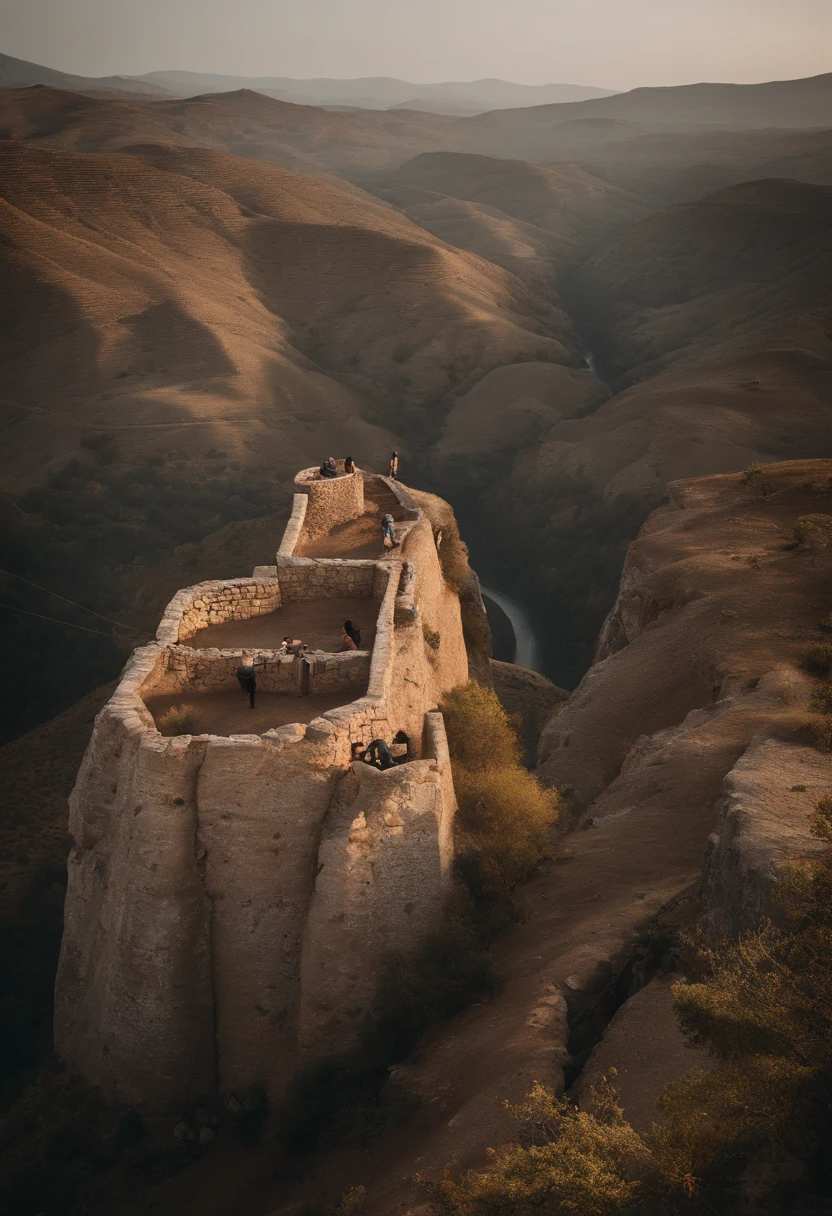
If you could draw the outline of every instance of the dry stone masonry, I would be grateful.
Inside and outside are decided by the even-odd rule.
[[[387,958],[411,954],[441,915],[450,884],[455,799],[439,698],[468,677],[458,598],[443,580],[431,526],[403,486],[383,479],[402,504],[401,547],[376,561],[294,557],[299,544],[364,511],[364,475],[313,482],[308,470],[296,480],[299,492],[274,566],[258,566],[252,578],[208,582],[177,592],[161,620],[156,641],[135,651],[96,723],[70,802],[71,849],[64,935],[56,991],[55,1033],[58,1055],[114,1101],[162,1112],[209,1091],[228,1093],[261,1084],[278,1104],[299,1067],[351,1048],[373,1006]],[[253,734],[161,736],[146,704],[148,697],[233,691],[242,650],[198,649],[187,644],[205,626],[270,614],[287,603],[343,597],[365,597],[378,614],[373,651],[315,655],[315,692],[343,693],[345,703],[315,718]],[[412,760],[385,773],[351,762],[351,745],[401,731],[411,738]],[[265,691],[297,696],[292,658],[256,649],[271,661],[257,685]],[[441,638],[438,650],[425,645],[423,625]]]

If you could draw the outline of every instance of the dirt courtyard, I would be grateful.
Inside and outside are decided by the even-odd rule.
[[[261,734],[273,728],[292,723],[308,723],[325,712],[350,703],[364,695],[366,691],[364,686],[332,693],[301,697],[295,694],[257,691],[254,710],[249,707],[248,697],[238,685],[226,691],[210,693],[179,693],[173,696],[150,696],[145,702],[157,725],[165,712],[173,707],[186,706],[193,712],[195,720],[192,734],[211,734],[223,736],[234,734]]]
[[[342,627],[345,619],[351,619],[361,632],[361,650],[371,650],[375,639],[376,624],[380,603],[372,598],[341,598],[289,603],[268,615],[206,627],[185,640],[183,644],[196,648],[239,649],[243,648],[278,649],[286,635],[304,641],[312,649],[331,653],[343,650]]]

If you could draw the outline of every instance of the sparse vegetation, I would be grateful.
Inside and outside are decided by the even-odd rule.
[[[441,643],[441,636],[439,632],[431,628],[425,623],[423,623],[423,637],[428,646],[434,651],[438,651]]]
[[[169,708],[159,719],[158,728],[161,734],[167,736],[177,736],[196,733],[197,724],[195,711],[192,706],[184,704]]]
[[[811,646],[806,652],[801,662],[803,669],[817,677],[827,677],[832,669],[832,645],[826,644]]]
[[[746,1209],[748,1179],[754,1184],[758,1211],[793,1211],[798,1197],[812,1211],[812,1198],[828,1195],[832,1147],[832,873],[824,862],[785,866],[775,892],[784,926],[765,921],[735,942],[698,943],[699,982],[678,984],[674,990],[676,1011],[689,1042],[707,1045],[717,1060],[713,1069],[692,1071],[666,1091],[659,1103],[665,1121],[640,1134],[626,1122],[611,1082],[605,1081],[583,1112],[537,1085],[524,1106],[514,1109],[521,1128],[519,1142],[496,1153],[489,1169],[457,1176],[450,1170],[434,1195],[434,1207],[447,1216],[523,1216],[534,1211],[575,1216],[666,1216],[670,1213],[724,1213]],[[832,794],[818,800],[810,823],[814,836],[832,843]]]
[[[799,730],[804,740],[821,751],[827,752],[832,750],[832,685],[823,680],[813,689],[809,702],[810,716],[801,723]]]
[[[832,515],[820,513],[804,515],[798,519],[794,528],[794,540],[799,544],[814,549],[826,549],[832,542]]]
[[[510,1108],[521,1128],[522,1142],[496,1151],[492,1165],[485,1171],[470,1171],[457,1177],[450,1168],[434,1193],[435,1205],[444,1216],[490,1216],[539,1212],[551,1216],[632,1216],[649,1210],[650,1201],[658,1198],[665,1189],[660,1167],[645,1140],[627,1123],[611,1082],[606,1081],[592,1092],[588,1110],[582,1111],[537,1083],[524,1105]]]
[[[477,894],[505,902],[519,883],[528,877],[549,851],[552,831],[561,810],[559,794],[542,786],[522,764],[522,753],[514,726],[493,691],[474,683],[448,694],[442,704],[454,772],[455,786],[459,803],[459,820],[466,836],[463,863]]]
[[[756,461],[748,465],[744,472],[744,479],[747,484],[762,476],[766,467],[764,463]]]

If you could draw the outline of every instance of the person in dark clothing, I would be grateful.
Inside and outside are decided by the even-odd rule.
[[[334,478],[338,476],[339,472],[337,464],[333,457],[329,457],[320,467],[319,472],[321,478],[328,479]]]
[[[391,752],[394,764],[400,764],[407,763],[410,758],[410,741],[409,737],[405,731],[399,730],[394,737],[391,746]]]
[[[374,739],[365,749],[362,742],[352,744],[351,755],[352,761],[361,761],[384,771],[393,766],[393,759],[387,743],[382,739]]]
[[[398,467],[399,455],[397,450],[393,450],[390,461],[389,471],[389,475],[392,479],[396,479],[398,474]]]
[[[383,739],[374,739],[367,747],[364,758],[367,763],[374,766],[382,771],[386,771],[393,765],[393,761],[390,749],[387,744]]]
[[[361,643],[361,634],[360,630],[351,619],[346,619],[343,626],[343,630],[346,635],[350,637],[355,644],[356,649],[360,649]]]
[[[352,474],[357,470],[353,459],[351,456],[346,456],[344,463],[344,474]]]
[[[250,653],[244,653],[242,657],[243,661],[236,671],[237,678],[243,691],[249,698],[250,709],[255,709],[256,681],[255,669],[260,668],[265,669],[266,665],[265,659],[255,661]]]

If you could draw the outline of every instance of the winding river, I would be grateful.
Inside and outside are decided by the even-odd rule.
[[[539,654],[539,646],[528,615],[521,604],[497,591],[481,586],[483,597],[495,603],[507,616],[514,632],[515,646],[513,659],[514,663],[534,670],[538,670]]]

